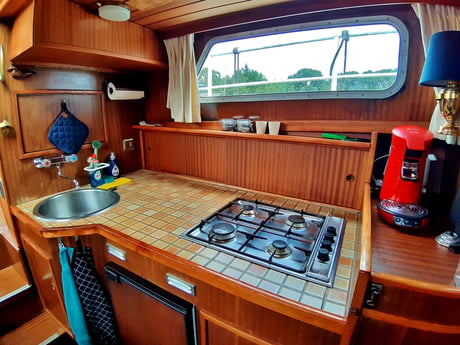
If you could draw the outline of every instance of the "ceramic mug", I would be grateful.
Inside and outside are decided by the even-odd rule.
[[[267,121],[256,121],[256,133],[259,134],[265,134],[266,132],[267,125]]]
[[[271,135],[278,135],[279,133],[280,126],[280,122],[276,122],[270,121],[269,123],[268,121],[269,133]]]

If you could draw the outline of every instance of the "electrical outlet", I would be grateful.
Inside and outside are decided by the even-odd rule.
[[[127,139],[123,139],[123,151],[127,151],[134,150],[134,140],[133,138],[129,138]]]

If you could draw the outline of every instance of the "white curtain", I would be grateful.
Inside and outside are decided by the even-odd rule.
[[[171,116],[175,122],[184,122],[188,123],[201,122],[200,108],[195,59],[194,48],[193,50],[194,35],[187,35],[163,41],[165,42],[169,63],[169,80],[167,100],[167,106],[171,111]]]
[[[460,30],[460,7],[438,5],[414,4],[412,6],[419,19],[420,22],[422,38],[425,54],[428,48],[429,41],[432,34],[442,31],[455,30],[455,31]],[[441,114],[438,106],[435,107],[431,120],[429,130],[434,134],[437,139],[446,140],[446,135],[438,134],[437,130],[445,121]],[[456,137],[456,145],[460,145],[460,137]],[[456,126],[460,127],[460,119],[457,119]],[[439,91],[435,89],[435,93]],[[450,142],[454,144],[455,142]]]

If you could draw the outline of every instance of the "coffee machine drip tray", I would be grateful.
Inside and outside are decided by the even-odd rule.
[[[401,228],[412,229],[423,228],[428,222],[428,210],[424,207],[420,205],[403,203],[388,199],[384,199],[379,202],[377,206],[380,217],[386,222]]]

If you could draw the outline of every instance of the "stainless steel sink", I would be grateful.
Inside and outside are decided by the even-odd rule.
[[[84,218],[105,211],[118,203],[120,199],[119,194],[113,190],[105,190],[92,188],[67,191],[48,197],[35,206],[33,211],[34,215],[44,220],[55,221],[71,220]]]

